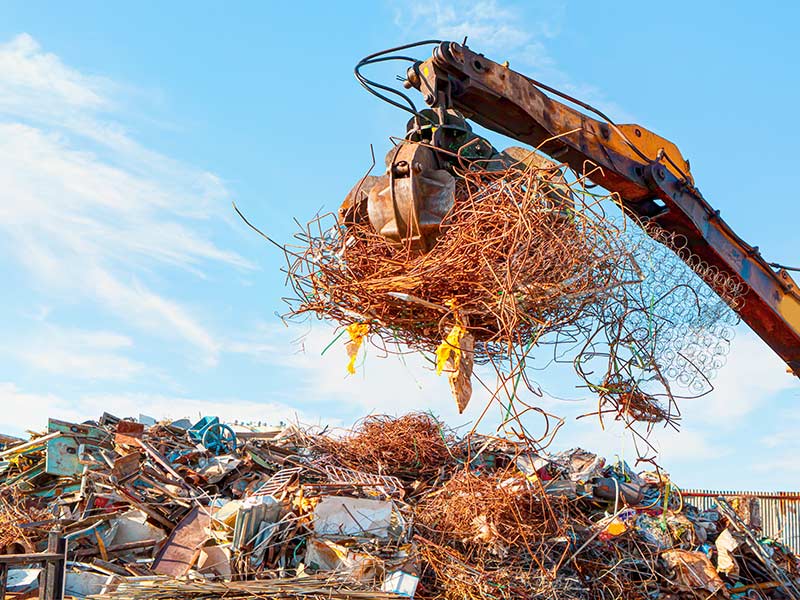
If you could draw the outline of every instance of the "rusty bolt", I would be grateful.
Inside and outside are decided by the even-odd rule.
[[[409,164],[405,161],[400,161],[394,164],[394,172],[395,176],[399,176],[400,177],[409,175]]]
[[[415,71],[415,67],[412,67],[407,70],[405,83],[404,84],[409,90],[410,86],[418,87],[420,83],[419,74]]]

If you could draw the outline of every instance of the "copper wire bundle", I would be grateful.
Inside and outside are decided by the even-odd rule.
[[[588,191],[585,172],[567,181],[558,167],[506,166],[473,163],[458,170],[454,206],[443,221],[438,239],[427,254],[388,240],[375,232],[366,218],[341,223],[332,214],[313,219],[297,237],[298,245],[285,247],[288,279],[297,297],[289,300],[291,317],[310,315],[331,319],[343,327],[358,328],[384,352],[435,351],[457,326],[472,335],[466,349],[476,364],[492,364],[499,382],[491,397],[509,407],[526,391],[540,395],[527,370],[533,350],[550,346],[553,362],[571,362],[586,387],[600,399],[597,415],[613,412],[629,425],[642,421],[649,430],[656,422],[676,426],[679,415],[674,388],[676,384],[696,397],[710,390],[709,378],[722,366],[735,322],[731,308],[740,302],[742,286],[695,259],[679,236],[665,234],[651,225],[637,226],[620,213],[613,197]],[[722,301],[705,282],[725,291]],[[460,391],[453,390],[461,410],[464,406]],[[627,382],[625,391],[608,382]]]
[[[417,523],[424,536],[431,538],[458,540],[460,545],[476,555],[506,557],[512,548],[527,548],[529,552],[542,540],[559,532],[560,522],[556,517],[557,503],[548,503],[532,488],[525,481],[515,469],[506,473],[502,471],[490,474],[476,473],[465,469],[456,473],[442,488],[419,504],[417,508]]]
[[[0,496],[0,554],[10,554],[16,551],[25,552],[30,551],[33,547],[28,539],[29,535],[20,525],[24,523],[47,520],[51,516],[46,510],[29,506],[29,504],[16,489],[4,492],[6,497]]]
[[[10,511],[9,507],[4,502],[0,507],[0,550],[3,550],[2,554],[9,553],[4,551],[6,547],[12,544],[17,543],[19,539],[24,539],[24,534],[22,530],[19,526],[20,519]]]
[[[416,538],[418,549],[427,566],[422,591],[416,595],[425,600],[440,600],[499,598],[506,600],[549,598],[645,598],[654,585],[654,564],[657,560],[654,550],[632,539],[620,538],[612,545],[590,544],[579,554],[569,547],[573,540],[589,540],[595,525],[567,498],[547,496],[542,485],[532,485],[512,469],[505,472],[479,473],[462,470],[418,505],[415,518],[420,533]]]
[[[374,232],[368,222],[323,230],[324,217],[312,225],[323,235],[315,235],[310,229],[299,236],[305,251],[289,266],[290,281],[302,302],[293,308],[293,314],[315,313],[343,324],[370,323],[370,332],[390,344],[399,342],[412,349],[433,351],[454,321],[463,319],[478,342],[476,358],[484,360],[494,353],[493,344],[504,348],[530,344],[547,332],[583,317],[585,308],[621,284],[618,266],[623,250],[617,242],[620,232],[605,225],[593,212],[598,206],[584,206],[580,212],[572,209],[572,189],[564,184],[563,190],[550,183],[542,169],[466,170],[457,188],[455,206],[442,225],[443,233],[430,253],[418,254],[393,244]]]
[[[670,419],[670,414],[660,404],[657,399],[642,391],[635,382],[622,380],[619,376],[613,376],[606,379],[602,388],[599,393],[600,405],[600,410],[609,410],[620,415],[627,416],[638,422],[657,423]]]
[[[371,415],[357,423],[351,432],[341,439],[322,437],[317,440],[316,449],[326,453],[342,466],[359,471],[373,472],[398,477],[405,480],[425,479],[437,474],[441,467],[453,461],[458,452],[453,446],[453,439],[440,421],[428,414],[422,413],[411,413],[400,417],[381,415]]]
[[[510,471],[487,474],[461,470],[441,488],[427,497],[416,507],[415,519],[419,533],[416,539],[420,553],[428,567],[425,590],[419,596],[423,598],[444,598],[450,600],[461,598],[523,598],[545,585],[548,578],[543,560],[546,549],[542,547],[546,539],[561,534],[562,522],[556,515],[564,503],[550,502],[534,492],[518,474]]]

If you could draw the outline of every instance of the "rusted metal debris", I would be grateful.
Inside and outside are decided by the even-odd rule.
[[[205,510],[201,511],[196,505],[177,525],[167,539],[153,562],[152,571],[157,574],[178,577],[186,575],[198,559],[202,548],[210,537],[211,515]]]
[[[53,421],[50,432],[26,442],[10,439],[0,451],[0,565],[10,565],[0,576],[12,594],[34,594],[40,571],[24,567],[39,560],[66,559],[66,571],[48,574],[48,598],[62,597],[51,583],[63,581],[68,596],[133,600],[157,598],[415,598],[419,600],[553,598],[597,599],[726,598],[757,591],[764,598],[798,598],[799,560],[779,541],[762,537],[746,501],[702,510],[691,505],[664,472],[635,473],[623,462],[610,463],[584,449],[553,453],[519,432],[513,439],[475,434],[458,436],[428,414],[412,414],[402,417],[370,416],[340,436],[294,425],[272,432],[245,431],[199,444],[189,422],[164,422],[149,426],[109,416],[80,425]],[[80,460],[71,473],[47,473],[48,454],[77,444]],[[57,556],[47,549],[58,546],[66,552]]]

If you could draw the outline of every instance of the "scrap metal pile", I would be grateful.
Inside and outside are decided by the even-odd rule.
[[[581,449],[548,455],[529,440],[480,435],[461,437],[427,414],[410,414],[400,418],[370,416],[343,434],[291,426],[267,430],[227,426],[213,419],[145,424],[104,415],[99,421],[76,424],[51,420],[48,432],[32,436],[28,442],[6,438],[0,454],[0,553],[41,552],[51,530],[67,540],[67,595],[102,598],[322,598],[513,599],[798,598],[799,562],[784,545],[747,526],[752,514],[747,502],[719,500],[718,509],[701,511],[683,501],[680,491],[663,472],[634,473],[624,462],[612,463]],[[36,568],[11,569],[8,591],[22,597],[36,592]]]
[[[528,369],[552,362],[571,362],[585,387],[599,397],[598,415],[611,414],[629,424],[675,424],[679,415],[676,386],[694,397],[709,390],[709,379],[724,362],[736,317],[730,308],[740,302],[741,285],[691,257],[680,237],[643,229],[620,214],[613,196],[596,194],[587,187],[587,172],[569,179],[562,166],[542,160],[534,152],[517,149],[515,156],[467,161],[453,158],[448,171],[422,171],[425,181],[452,190],[452,202],[441,201],[435,207],[442,215],[421,214],[418,235],[405,238],[382,220],[387,195],[376,182],[370,194],[356,187],[338,214],[315,218],[286,250],[289,280],[297,296],[290,303],[290,317],[310,315],[331,320],[349,333],[350,371],[364,339],[388,353],[418,351],[435,356],[437,372],[447,372],[460,411],[472,396],[473,363],[492,365],[499,384],[482,383],[494,401],[516,402],[525,390],[541,395]],[[397,169],[397,154],[425,144],[405,140],[387,156],[387,170]],[[711,280],[722,293],[722,299],[706,285]]]

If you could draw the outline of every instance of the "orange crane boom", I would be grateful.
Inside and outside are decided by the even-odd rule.
[[[418,89],[432,108],[453,108],[480,125],[534,147],[579,173],[587,172],[587,165],[597,165],[587,178],[609,191],[619,195],[623,209],[640,220],[653,222],[666,231],[683,235],[692,253],[710,265],[746,284],[742,306],[737,310],[743,321],[781,357],[795,375],[800,376],[800,290],[785,268],[775,268],[762,257],[758,249],[740,238],[695,187],[688,162],[673,143],[638,125],[618,125],[591,107],[485,57],[458,43],[442,42],[435,47],[432,57],[409,67],[405,87]],[[555,94],[596,114],[600,118],[594,118],[555,99],[545,92]]]

